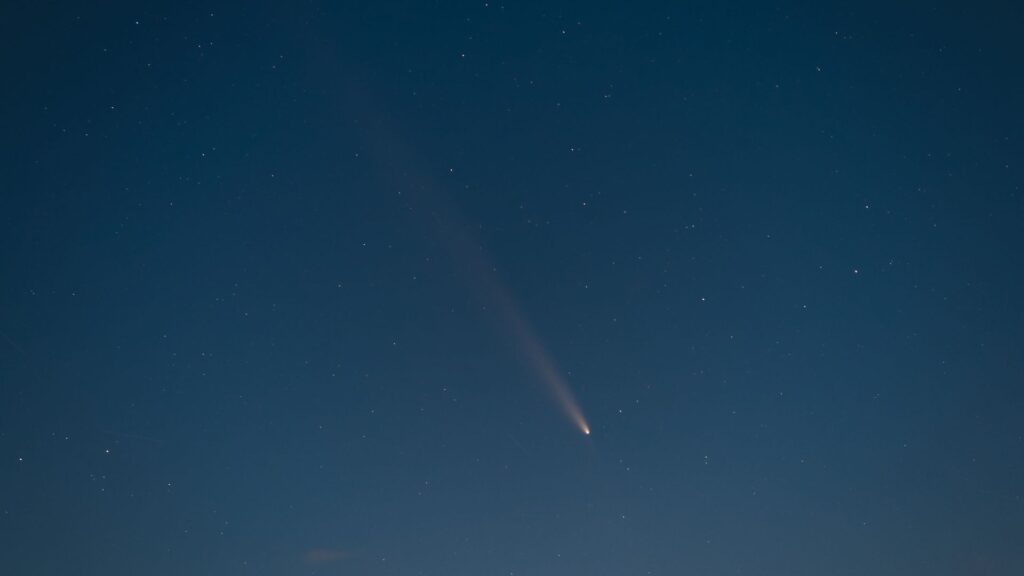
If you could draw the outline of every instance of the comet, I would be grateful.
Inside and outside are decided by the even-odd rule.
[[[590,436],[591,429],[573,392],[563,375],[496,272],[496,267],[468,226],[459,216],[460,212],[452,199],[446,196],[429,175],[432,170],[422,169],[422,162],[416,162],[417,156],[410,151],[388,126],[384,114],[363,114],[378,119],[374,122],[366,122],[361,125],[375,127],[365,129],[366,142],[377,158],[382,159],[382,173],[396,189],[408,192],[402,196],[411,212],[429,216],[428,220],[442,244],[447,245],[454,261],[477,273],[477,285],[485,301],[496,302],[503,324],[510,329],[513,339],[524,352],[528,363],[564,415],[583,435]],[[352,108],[373,112],[375,108],[373,99],[353,85],[348,95],[352,100]]]
[[[499,283],[491,282],[491,291],[500,303],[499,307],[532,367],[546,387],[560,409],[573,425],[585,435],[589,436],[591,432],[589,425],[571,388],[554,361],[524,316],[519,310],[510,294]]]

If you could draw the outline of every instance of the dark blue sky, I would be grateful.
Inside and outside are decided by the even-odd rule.
[[[1024,214],[1023,11],[1010,3],[472,2],[103,3],[25,2],[0,8],[0,145],[0,570],[3,574],[224,575],[942,575],[1024,573]],[[585,437],[551,392],[566,384],[593,432]]]

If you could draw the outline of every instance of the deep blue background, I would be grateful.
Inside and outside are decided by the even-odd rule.
[[[1024,262],[1022,9],[1010,3],[514,2],[349,3],[9,3],[0,12],[0,572],[13,575],[348,574],[371,575],[943,575],[1024,573]],[[594,434],[584,438],[554,405],[495,301],[494,285],[510,293],[578,397]]]

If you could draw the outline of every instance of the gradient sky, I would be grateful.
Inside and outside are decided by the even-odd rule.
[[[0,9],[0,574],[357,576],[891,575],[1024,575],[1024,85],[1023,10],[1009,3],[917,2],[183,2],[10,2]],[[575,400],[592,433],[584,436],[558,385]]]

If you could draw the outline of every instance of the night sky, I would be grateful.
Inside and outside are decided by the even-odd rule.
[[[1024,8],[983,2],[301,2],[274,3],[10,2],[0,8],[0,569],[3,575],[434,575],[438,576],[825,575],[1024,575],[1024,189]]]

